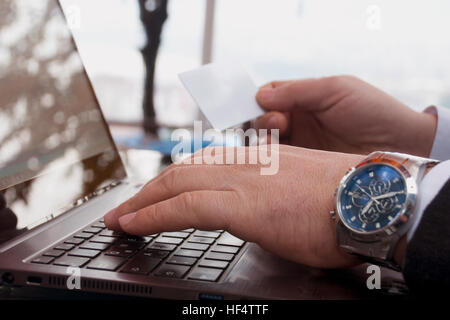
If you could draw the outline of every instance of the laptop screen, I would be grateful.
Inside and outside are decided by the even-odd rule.
[[[68,205],[125,176],[125,172],[102,115],[62,12],[57,0],[1,0],[0,5],[0,244],[61,214]]]

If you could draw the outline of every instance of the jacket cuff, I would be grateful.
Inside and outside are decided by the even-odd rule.
[[[446,290],[450,290],[450,274],[448,271],[450,267],[450,181],[448,180],[437,195],[426,209],[418,226],[412,238],[408,243],[403,272],[404,277],[408,286],[413,294],[430,296]]]

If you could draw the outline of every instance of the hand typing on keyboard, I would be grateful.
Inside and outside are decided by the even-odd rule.
[[[259,165],[172,165],[159,176],[150,182],[136,195],[107,214],[104,218],[106,226],[113,230],[141,236],[191,228],[202,230],[226,230],[237,237],[246,241],[256,242],[264,248],[283,257],[305,264],[321,267],[334,267],[351,265],[356,261],[338,249],[335,238],[335,228],[328,212],[333,209],[333,190],[348,168],[358,163],[363,157],[356,155],[349,155],[309,150],[280,145],[278,174],[267,176],[260,175]],[[192,245],[208,245],[214,238],[205,238],[200,236],[197,242],[195,234],[190,240]],[[248,152],[257,152],[257,147],[251,147],[244,150]],[[166,241],[166,246],[174,246],[178,243]],[[244,152],[243,148],[236,152]]]

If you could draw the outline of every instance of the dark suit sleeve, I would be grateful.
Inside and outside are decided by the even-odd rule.
[[[428,296],[445,291],[450,292],[450,185],[450,180],[448,180],[444,186],[428,206],[425,210],[419,225],[412,238],[408,243],[403,274],[412,295],[423,296]]]

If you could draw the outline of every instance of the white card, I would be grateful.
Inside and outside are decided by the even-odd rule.
[[[252,120],[264,114],[264,110],[257,104],[255,97],[258,89],[244,69],[238,64],[230,63],[214,63],[203,66],[197,69],[179,74],[180,79],[203,113],[215,129],[222,130],[241,124],[247,121]]]

